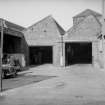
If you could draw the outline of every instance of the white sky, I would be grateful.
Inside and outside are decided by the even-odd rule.
[[[3,18],[20,25],[23,26],[27,27],[33,24],[47,16],[51,14],[62,27],[66,30],[68,30],[72,25],[72,17],[88,8],[96,11],[100,13],[102,12],[102,5],[101,0],[0,0],[0,18]]]

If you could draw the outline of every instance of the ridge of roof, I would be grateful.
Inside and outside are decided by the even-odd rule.
[[[60,26],[62,25],[59,25],[57,21],[53,18],[53,19],[56,24],[57,28],[62,36],[63,35],[65,34],[65,30]]]
[[[42,19],[37,22],[26,28],[26,30],[29,29],[38,24],[49,18],[52,18],[52,15],[48,15],[48,16]]]
[[[87,9],[82,12],[74,16],[73,18],[81,17],[85,17],[91,14],[95,16],[101,16],[103,15],[99,13],[90,9]]]
[[[73,26],[69,28],[66,32],[67,33],[71,32],[75,26]]]
[[[60,26],[56,20],[51,16],[53,15],[48,15],[48,16],[39,21],[32,25],[27,28],[26,30],[32,28],[32,27],[37,25],[37,24],[42,22],[50,18],[52,19],[57,27],[57,28],[62,36],[63,35],[64,35],[65,33],[64,29]]]
[[[86,18],[83,20],[83,21],[76,25],[74,25],[69,29],[68,30],[66,33],[69,33],[80,25]],[[94,15],[89,15],[92,16],[93,16],[100,25],[101,26],[102,25],[99,21]]]

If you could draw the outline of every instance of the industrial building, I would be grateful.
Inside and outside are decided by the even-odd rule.
[[[64,65],[66,66],[76,64],[92,64],[94,66],[102,67],[103,65],[103,60],[102,62],[103,56],[103,51],[102,46],[103,47],[105,47],[105,44],[102,45],[102,37],[101,30],[102,26],[101,22],[102,20],[102,16],[101,14],[96,12],[89,9],[86,10],[80,13],[73,17],[73,26],[68,30],[64,36],[64,56],[63,56],[65,60]],[[104,40],[103,42],[104,43]]]
[[[91,64],[94,66],[103,67],[104,59],[103,60],[104,56],[103,48],[105,48],[105,43],[103,39],[102,41],[102,16],[101,14],[89,9],[88,9],[73,17],[73,26],[65,33],[64,29],[60,26],[54,18],[50,15],[41,20],[34,24],[26,28],[20,26],[4,20],[4,26],[3,53],[13,54],[19,58],[22,64],[23,61],[24,61],[24,65],[29,66],[34,66],[44,64],[52,64],[56,66],[67,66],[75,64]],[[23,58],[25,59],[22,61],[22,57]]]
[[[3,53],[2,51],[3,55],[8,55],[13,56],[20,61],[21,65],[23,61],[22,62],[23,58],[25,62],[25,52],[26,52],[25,50],[27,46],[26,41],[25,43],[24,33],[23,35],[22,30],[26,29],[25,28],[15,24],[6,20],[2,19],[0,19],[0,23],[4,22],[3,23]],[[1,27],[0,30],[1,32]],[[24,65],[25,67],[25,64]]]
[[[27,63],[28,62],[30,66],[37,65],[46,64],[46,63],[50,64],[54,64],[56,66],[60,66],[60,60],[62,47],[61,46],[61,36],[64,35],[65,32],[62,27],[58,24],[54,18],[50,15],[51,16],[48,16],[36,23],[29,27],[23,31],[26,41],[28,45],[28,54],[27,59],[28,59]]]

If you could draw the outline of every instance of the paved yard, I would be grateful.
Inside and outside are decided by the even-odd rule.
[[[3,96],[0,96],[0,105],[105,105],[105,71],[97,68],[94,68],[90,65],[75,65],[70,67],[62,68],[58,67],[54,67],[51,65],[44,65],[34,68],[32,68],[28,71],[24,71],[23,74],[25,73],[28,75],[26,76],[31,75],[56,76],[56,77],[45,80],[40,82],[34,83],[17,88],[13,89],[3,92]]]
[[[29,75],[29,73],[25,72],[27,73],[24,73],[20,74],[22,73],[19,74],[14,78],[3,79],[3,91],[8,91],[6,90],[13,89],[19,87],[21,87],[27,85],[36,83],[41,81],[55,77],[57,76],[40,75]]]

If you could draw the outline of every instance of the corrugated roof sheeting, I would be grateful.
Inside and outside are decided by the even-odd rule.
[[[0,19],[0,22],[3,21],[4,29],[4,33],[10,35],[12,35],[18,37],[23,37],[24,36],[22,32],[22,30],[26,29],[25,28],[21,26],[15,24],[6,20],[2,19]],[[1,23],[0,25],[0,32],[1,30]]]

